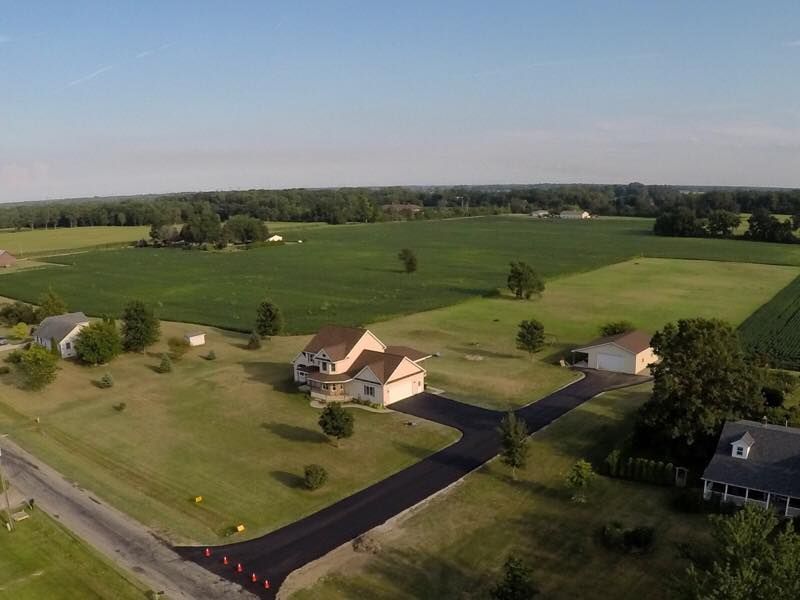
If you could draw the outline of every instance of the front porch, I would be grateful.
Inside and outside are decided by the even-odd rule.
[[[748,503],[755,504],[767,509],[772,509],[780,515],[786,517],[792,517],[800,515],[800,498],[759,490],[708,480],[704,480],[703,497],[707,500],[718,498],[724,503],[729,503],[741,506]]]
[[[308,382],[310,394],[312,398],[328,402],[341,402],[351,400],[350,396],[346,393],[344,383],[327,383],[309,380]]]

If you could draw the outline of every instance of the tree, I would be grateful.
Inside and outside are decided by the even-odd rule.
[[[338,445],[339,440],[351,437],[354,431],[354,417],[337,403],[333,403],[327,405],[323,410],[318,422],[323,432],[328,436],[336,439],[335,445]]]
[[[32,390],[41,390],[47,385],[55,380],[57,370],[58,356],[54,354],[44,347],[34,344],[28,350],[21,352],[19,362],[16,363],[22,378],[25,387]]]
[[[162,353],[160,363],[156,368],[157,372],[163,374],[168,373],[172,371],[172,361],[168,353]]]
[[[28,337],[29,333],[29,327],[25,322],[20,322],[12,327],[11,334],[14,338],[18,340],[22,340]]]
[[[188,217],[187,221],[181,232],[181,238],[187,242],[199,244],[218,241],[222,235],[222,228],[219,215],[213,211],[208,203],[203,203],[195,208]]]
[[[544,291],[545,287],[544,283],[531,266],[523,262],[519,261],[510,263],[510,270],[507,281],[508,288],[513,292],[518,299],[529,299],[534,294],[539,295]]]
[[[543,348],[545,344],[545,336],[544,327],[542,323],[535,319],[521,321],[519,325],[516,341],[516,347],[527,352],[532,355]]]
[[[24,302],[16,301],[13,303],[4,305],[0,310],[0,320],[8,325],[13,326],[21,322],[28,324],[38,323],[38,318],[36,309],[32,306]]]
[[[283,318],[280,310],[275,304],[268,300],[264,300],[257,306],[255,325],[255,331],[260,337],[265,338],[279,334],[283,326]]]
[[[502,462],[512,468],[512,479],[516,481],[516,469],[522,468],[526,465],[529,449],[529,434],[526,422],[510,410],[504,417],[500,424],[499,431],[501,438],[501,445],[502,449],[500,454]]]
[[[580,459],[573,466],[567,474],[566,481],[569,488],[573,491],[572,500],[576,502],[586,502],[586,497],[585,493],[594,476],[594,472],[590,463],[586,460]]]
[[[78,357],[83,362],[94,365],[103,364],[108,362],[121,353],[122,349],[122,340],[114,320],[105,317],[102,321],[96,321],[81,329],[75,342],[75,350]]]
[[[711,516],[713,541],[710,556],[715,557],[710,566],[693,562],[688,569],[684,597],[694,600],[761,600],[792,599],[800,597],[800,536],[795,531],[791,520],[781,527],[774,512],[748,503],[743,509],[731,516],[715,515]]]
[[[668,236],[689,237],[702,236],[703,232],[702,225],[695,215],[694,210],[681,206],[674,210],[667,211],[660,214],[655,220],[653,230],[656,235]]]
[[[156,342],[160,336],[160,323],[151,308],[141,301],[135,300],[128,303],[124,309],[121,317],[122,323],[122,343],[124,351],[133,352],[143,352],[145,348]]]
[[[502,580],[491,589],[490,595],[493,600],[529,600],[538,594],[538,590],[534,584],[529,568],[525,565],[521,559],[512,555],[508,557],[504,565],[504,575]]]
[[[713,211],[708,215],[707,230],[711,236],[722,237],[730,237],[741,222],[741,217],[739,214],[725,210],[718,209]]]
[[[227,240],[243,243],[257,242],[265,240],[268,236],[268,231],[263,222],[257,218],[242,214],[238,214],[229,218],[225,223],[223,227],[223,237]]]
[[[48,288],[48,291],[44,293],[40,296],[38,301],[39,307],[37,313],[37,315],[40,320],[50,316],[60,315],[69,312],[66,303],[52,288]]]
[[[253,350],[260,349],[262,345],[261,338],[255,330],[249,335],[247,345],[247,349]]]
[[[315,490],[321,487],[327,480],[328,474],[325,468],[317,464],[310,464],[305,466],[304,471],[304,484],[307,489],[311,490]]]
[[[414,272],[417,270],[418,264],[417,258],[413,250],[407,248],[403,248],[398,254],[398,258],[403,264],[406,273],[409,274]]]
[[[600,335],[604,337],[626,333],[633,330],[634,328],[633,324],[626,320],[621,320],[619,321],[614,321],[606,323],[600,327]]]
[[[652,337],[652,347],[661,360],[652,367],[654,382],[652,397],[642,406],[638,425],[661,440],[672,441],[680,439],[686,445],[715,438],[725,420],[747,417],[758,417],[763,403],[757,374],[754,368],[747,362],[736,331],[720,319],[682,319],[675,323],[669,323]]]

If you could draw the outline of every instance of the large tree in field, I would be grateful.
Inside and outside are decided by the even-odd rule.
[[[669,323],[652,337],[652,347],[661,360],[652,368],[654,383],[652,396],[640,411],[640,424],[666,441],[680,439],[689,445],[715,437],[725,420],[756,416],[762,401],[756,370],[746,361],[736,330],[721,320],[696,318],[680,320],[676,323]]]
[[[155,343],[160,338],[160,323],[151,308],[141,301],[134,300],[128,303],[124,309],[121,317],[122,325],[122,343],[124,351],[133,352],[143,352],[145,348]]]
[[[225,223],[223,229],[224,238],[230,241],[244,243],[263,241],[268,237],[268,231],[263,222],[259,219],[241,214],[230,217]]]
[[[33,344],[28,350],[21,353],[20,361],[16,364],[25,387],[32,390],[40,390],[55,380],[56,374],[58,368],[57,364],[59,359],[58,355],[41,346]]]
[[[518,332],[516,338],[516,347],[527,352],[531,355],[537,352],[543,348],[545,344],[545,333],[543,324],[535,319],[521,321],[519,325]]]
[[[737,213],[724,210],[712,210],[708,217],[707,229],[710,235],[720,237],[728,237],[732,235],[735,230],[741,224],[741,216]]]
[[[516,298],[521,299],[530,299],[532,295],[539,295],[544,291],[545,287],[544,283],[531,266],[526,263],[520,261],[510,262],[510,270],[507,281],[508,288],[513,292]]]
[[[525,467],[529,450],[529,434],[526,423],[523,419],[518,417],[510,410],[504,417],[500,424],[499,431],[501,438],[501,461],[512,469],[512,479],[516,480],[516,469]]]
[[[318,421],[319,425],[325,435],[335,439],[337,447],[340,439],[351,437],[354,431],[354,419],[351,413],[347,412],[339,403],[333,403],[327,405],[323,410]]]
[[[688,570],[682,596],[688,600],[787,600],[800,598],[800,536],[795,532],[791,520],[782,526],[773,511],[749,504],[732,516],[711,516],[713,542],[709,555],[713,560],[712,564],[691,565]]]
[[[105,318],[100,321],[96,321],[81,329],[75,342],[75,350],[78,357],[81,361],[92,365],[105,364],[121,353],[122,349],[122,340],[114,319]]]
[[[279,334],[283,326],[283,318],[279,307],[269,300],[264,299],[258,306],[256,311],[255,332],[263,338],[267,338]]]
[[[37,311],[37,318],[40,320],[50,316],[60,315],[68,312],[67,305],[63,298],[55,292],[52,288],[48,288],[47,292],[43,293],[38,300],[39,307]]]

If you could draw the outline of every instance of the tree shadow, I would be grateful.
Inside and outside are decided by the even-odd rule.
[[[261,383],[269,385],[277,391],[284,393],[297,393],[297,386],[292,379],[291,372],[291,366],[287,363],[263,361],[246,361],[240,363],[249,379]]]
[[[275,470],[270,472],[270,476],[284,486],[294,489],[298,489],[304,487],[304,479],[296,474],[285,471]]]
[[[308,428],[281,423],[274,422],[270,423],[264,422],[261,425],[262,428],[288,441],[314,443],[328,443],[328,437],[319,432]]]
[[[462,354],[473,354],[482,356],[487,358],[504,359],[513,359],[518,357],[518,355],[504,353],[481,349],[479,345],[472,347],[449,347],[450,350]]]

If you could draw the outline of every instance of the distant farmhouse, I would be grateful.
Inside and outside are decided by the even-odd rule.
[[[535,210],[531,212],[530,216],[536,218],[549,218],[551,215],[549,210]]]
[[[75,356],[75,341],[81,329],[89,324],[89,320],[83,312],[75,312],[45,318],[34,331],[34,343],[48,349],[57,349],[61,357],[66,358]]]
[[[372,402],[385,406],[424,391],[426,372],[419,364],[431,355],[403,346],[386,346],[368,329],[334,326],[326,326],[321,329],[292,362],[295,382],[308,385],[312,397],[326,401],[339,401],[360,400]]]
[[[576,210],[572,211],[562,211],[559,215],[560,218],[565,219],[580,219],[578,220],[587,219],[591,218],[590,212],[583,210]]]
[[[422,211],[422,207],[415,204],[387,204],[382,207],[384,212],[396,216],[403,216],[410,217]]]
[[[0,249],[0,268],[8,268],[13,267],[16,263],[16,258],[6,250]]]
[[[718,497],[723,502],[739,505],[753,503],[766,508],[771,508],[782,515],[792,517],[800,514],[800,429],[745,420],[725,423],[715,453],[703,474],[704,498]]]
[[[283,241],[283,237],[279,235],[276,234],[271,236],[265,241],[270,242],[281,242]]]
[[[634,330],[625,333],[602,337],[593,341],[586,346],[575,349],[571,352],[586,356],[586,360],[580,364],[592,369],[611,371],[632,374],[649,374],[649,366],[657,361],[658,357],[651,347],[651,335],[641,330]]]

